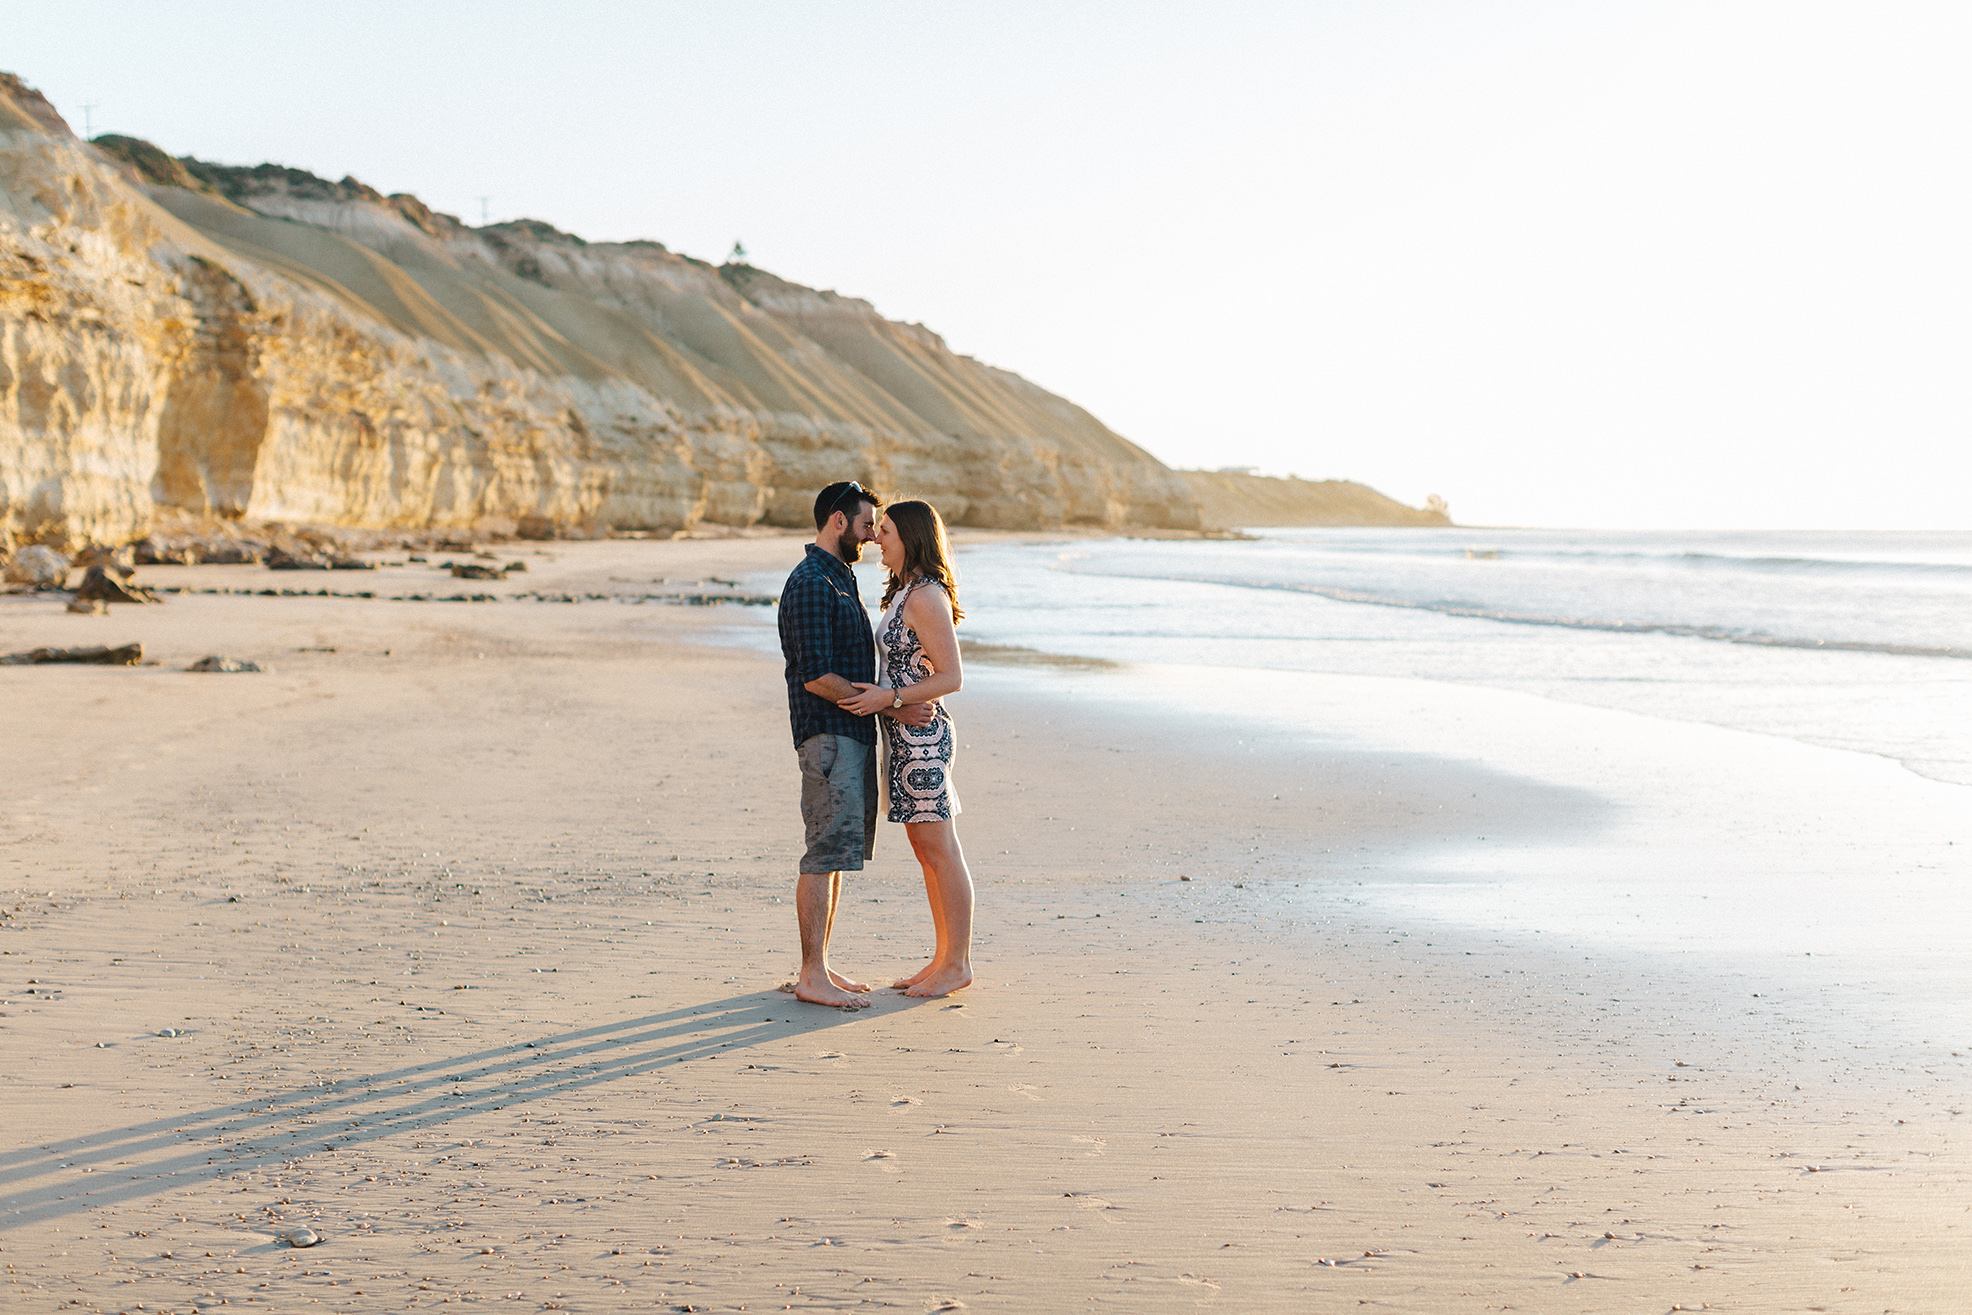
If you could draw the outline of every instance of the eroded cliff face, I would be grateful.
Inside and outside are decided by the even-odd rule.
[[[686,529],[698,523],[807,525],[814,490],[842,477],[936,502],[955,523],[1004,527],[1196,525],[1197,503],[1183,480],[1077,407],[1013,375],[954,354],[929,330],[886,320],[865,302],[800,287],[744,265],[715,268],[647,243],[593,244],[533,222],[472,229],[415,201],[274,166],[237,170],[174,159],[132,138],[80,143],[36,92],[0,74],[0,542],[115,542],[142,535],[160,508],[225,518],[381,527],[466,527],[534,533]]]

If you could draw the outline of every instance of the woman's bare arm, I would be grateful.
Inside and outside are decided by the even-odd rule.
[[[949,597],[942,588],[932,585],[914,591],[903,607],[903,618],[915,632],[926,657],[933,669],[933,674],[902,691],[905,703],[931,702],[962,689],[962,664]]]
[[[914,631],[934,674],[897,692],[858,682],[856,696],[838,701],[840,707],[863,716],[891,706],[895,694],[900,692],[906,705],[925,704],[959,691],[962,686],[962,667],[949,598],[941,587],[922,587],[913,591],[902,609],[902,619]]]

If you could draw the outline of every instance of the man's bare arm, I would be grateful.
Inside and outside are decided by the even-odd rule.
[[[839,704],[842,700],[855,697],[858,692],[857,686],[836,673],[828,673],[804,684],[804,688],[818,696]],[[907,725],[918,726],[929,724],[934,715],[928,704],[912,704],[901,709],[885,708],[880,710],[878,715],[889,716]]]
[[[858,692],[852,683],[836,673],[829,673],[805,683],[804,688],[813,694],[833,702],[839,702],[843,699],[852,697]]]

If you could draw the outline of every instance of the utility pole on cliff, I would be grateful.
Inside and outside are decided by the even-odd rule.
[[[490,197],[482,196],[477,198],[479,202],[481,211],[481,227],[487,226],[489,219],[489,207]]]
[[[93,136],[93,109],[98,107],[98,104],[85,104],[81,106],[85,117],[85,125],[84,140],[90,140]]]

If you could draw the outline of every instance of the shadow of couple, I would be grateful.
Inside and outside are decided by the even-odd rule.
[[[782,992],[758,992],[479,1051],[261,1096],[184,1114],[76,1136],[37,1147],[0,1153],[0,1233],[22,1224],[56,1219],[105,1205],[355,1147],[404,1133],[421,1132],[474,1115],[559,1096],[766,1043],[855,1023],[889,1010],[843,1011],[805,1006]],[[907,1007],[931,1002],[897,997]]]

